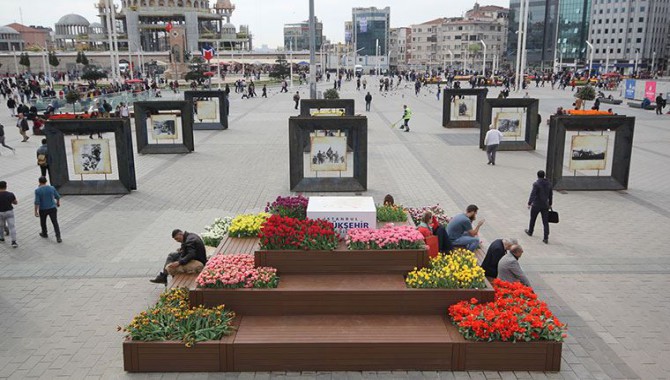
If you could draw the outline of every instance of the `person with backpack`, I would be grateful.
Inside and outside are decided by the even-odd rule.
[[[37,164],[40,168],[42,177],[47,177],[49,158],[47,144],[47,139],[42,139],[42,145],[38,148],[36,152],[37,160]]]
[[[11,116],[16,116],[16,101],[11,95],[8,99],[6,104],[11,113]]]
[[[20,142],[26,142],[28,141],[29,137],[26,132],[30,129],[27,120],[24,115],[23,113],[19,113],[17,121],[16,126],[19,130],[20,133],[23,138],[24,139]]]
[[[295,101],[295,107],[294,107],[297,111],[299,103],[300,99],[299,91],[296,91],[295,95],[293,97],[294,103]]]

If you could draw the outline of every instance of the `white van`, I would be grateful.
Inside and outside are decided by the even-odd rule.
[[[362,75],[363,71],[363,66],[361,65],[355,65],[355,75]]]

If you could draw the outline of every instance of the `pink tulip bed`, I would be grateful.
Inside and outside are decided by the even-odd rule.
[[[254,260],[254,256],[249,254],[238,254],[234,255],[217,255],[211,258],[196,280],[198,288],[277,288],[279,280],[276,268],[262,267],[255,267]]]
[[[409,226],[396,226],[389,224],[380,229],[349,229],[346,238],[346,243],[349,250],[403,250],[420,249],[424,248],[424,237],[416,228]]]

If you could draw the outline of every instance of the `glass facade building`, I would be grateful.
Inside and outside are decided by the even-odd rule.
[[[353,41],[357,50],[362,49],[357,55],[362,56],[377,56],[376,47],[377,40],[379,44],[379,55],[384,56],[388,53],[390,19],[390,7],[380,9],[373,7],[368,8],[353,8],[352,29]]]
[[[589,31],[591,8],[591,0],[560,0],[558,38],[558,48],[561,53],[563,61],[580,62],[584,62],[588,61],[586,40],[589,36]]]
[[[287,50],[291,49],[300,51],[303,50],[309,50],[309,21],[303,21],[305,22],[293,24],[284,24],[284,49]],[[321,47],[323,39],[323,24],[315,16],[316,36],[316,42],[315,49],[318,51]]]
[[[529,21],[527,31],[528,36],[526,44],[527,54],[527,68],[544,69],[553,67],[553,63],[556,43],[556,25],[558,14],[559,0],[529,0],[529,6],[528,17]],[[511,0],[510,3],[508,37],[507,42],[507,61],[511,66],[515,65],[517,50],[517,31],[519,26],[520,14],[520,0]]]

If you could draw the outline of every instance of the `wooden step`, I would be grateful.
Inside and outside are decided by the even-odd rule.
[[[403,276],[399,274],[322,274],[318,275],[288,274],[280,277],[279,287],[275,289],[191,289],[190,294],[191,306],[202,305],[209,307],[223,305],[241,315],[261,315],[352,314],[363,315],[376,314],[399,315],[445,315],[448,307],[460,301],[476,298],[482,302],[493,301],[494,291],[488,282],[486,289],[412,289],[406,287]]]
[[[306,316],[244,316],[234,341],[233,368],[237,371],[305,371],[424,370],[452,370],[453,341],[459,337],[450,336],[443,316],[392,316],[310,315]]]

